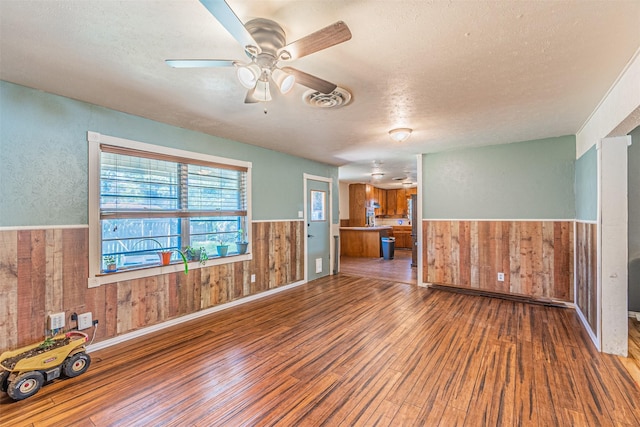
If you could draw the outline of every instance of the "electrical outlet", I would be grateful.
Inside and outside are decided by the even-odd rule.
[[[78,329],[81,330],[85,329],[90,328],[93,326],[92,317],[92,313],[90,312],[86,312],[88,313],[79,314],[78,317]]]
[[[251,283],[255,283],[256,281],[256,276],[255,274],[251,274],[250,279]]]
[[[65,315],[64,311],[59,313],[53,313],[49,315],[48,320],[48,329],[51,330],[62,329],[65,325]]]
[[[497,280],[500,282],[504,282],[505,278],[504,274],[503,272],[499,272],[498,274],[497,272]]]
[[[322,273],[322,258],[316,258],[315,263],[315,273]]]

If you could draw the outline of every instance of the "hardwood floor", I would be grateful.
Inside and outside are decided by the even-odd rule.
[[[47,384],[36,396],[14,403],[4,393],[0,397],[0,426],[262,426],[269,425],[292,426],[465,426],[640,425],[640,390],[616,357],[598,353],[582,329],[574,310],[447,292],[379,279],[357,277],[341,273],[144,337],[91,353],[93,364],[84,375]]]
[[[394,259],[388,260],[381,258],[351,257],[341,256],[340,261],[340,271],[345,274],[383,279],[399,282],[413,284],[417,284],[417,267],[411,267],[411,250],[396,249],[394,252]]]
[[[629,318],[629,324],[628,328],[629,332],[628,353],[628,358],[621,358],[621,360],[635,380],[637,385],[640,387],[640,321],[634,318]]]

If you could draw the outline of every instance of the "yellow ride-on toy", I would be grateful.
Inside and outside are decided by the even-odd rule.
[[[86,353],[85,344],[88,339],[87,334],[75,330],[47,339],[43,342],[0,354],[0,390],[5,391],[13,400],[21,400],[36,394],[43,384],[61,376],[75,377],[85,372],[88,368],[91,361],[90,356]]]

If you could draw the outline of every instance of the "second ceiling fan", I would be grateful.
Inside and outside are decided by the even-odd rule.
[[[260,18],[252,19],[244,25],[224,0],[199,0],[205,7],[242,46],[250,59],[248,63],[232,60],[210,59],[170,59],[165,61],[168,65],[178,68],[191,68],[235,66],[240,83],[249,90],[244,103],[265,102],[271,100],[270,82],[274,83],[282,93],[287,93],[297,83],[324,94],[330,94],[336,89],[337,85],[312,75],[291,67],[278,67],[278,62],[297,59],[346,41],[350,40],[352,36],[350,30],[344,22],[340,21],[321,29],[287,45],[284,31],[279,24],[271,20]]]

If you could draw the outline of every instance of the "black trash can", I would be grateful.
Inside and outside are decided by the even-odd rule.
[[[390,260],[394,258],[395,242],[395,238],[393,237],[382,237],[381,240],[382,247],[383,257],[386,260]]]

